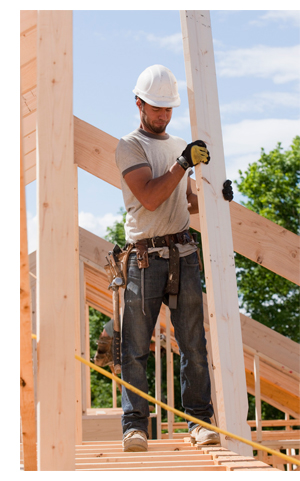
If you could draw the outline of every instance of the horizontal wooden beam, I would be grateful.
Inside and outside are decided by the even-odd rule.
[[[121,189],[120,174],[115,162],[115,151],[118,143],[118,139],[113,137],[88,123],[83,121],[76,117],[74,117],[74,133],[75,163],[77,163],[79,167],[114,186]]]
[[[36,59],[37,55],[37,11],[32,11],[28,10],[26,11],[20,11],[20,52],[21,74],[21,93],[22,95],[27,93],[37,85],[37,63]]]
[[[35,10],[20,10],[20,30],[21,36],[25,34],[30,30],[35,28],[36,30],[37,22],[37,11]]]
[[[234,250],[242,255],[299,285],[300,281],[299,259],[300,255],[299,237],[294,234],[238,204],[233,201],[230,206]],[[21,73],[22,81],[22,114],[25,121],[26,115],[32,117],[24,122],[24,137],[30,135],[30,139],[25,139],[24,153],[25,175],[25,184],[31,183],[36,177],[35,167],[36,159],[36,151],[32,144],[34,140],[36,101],[36,59],[37,37],[37,11],[20,11],[21,32],[20,41]],[[118,143],[118,139],[83,121],[74,116],[75,156],[75,162],[81,168],[116,187],[121,188],[119,172],[115,163],[115,150]],[[200,232],[199,215],[191,215],[191,227]],[[193,192],[197,191],[196,183],[192,178],[192,184]]]
[[[273,380],[273,383],[279,388],[285,390],[298,397],[299,397],[299,380],[292,377],[287,373],[260,359],[260,377],[270,380]],[[244,352],[244,356],[245,366],[249,371],[253,372],[254,367],[253,366],[253,354],[250,354],[245,348]]]
[[[240,254],[246,257],[296,284],[300,285],[299,267],[300,249],[298,236],[242,206],[232,201],[230,207],[234,250]],[[74,116],[75,163],[84,170],[116,187],[121,189],[120,175],[115,163],[115,150],[119,140]],[[25,179],[34,180],[34,167],[35,151],[31,151],[29,156],[25,154]],[[200,232],[199,216],[191,215],[191,227]],[[196,182],[192,178],[192,187],[195,192]]]

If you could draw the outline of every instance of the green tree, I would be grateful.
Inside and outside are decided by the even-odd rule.
[[[112,381],[108,378],[91,368],[90,376],[91,386],[91,406],[94,408],[112,407]],[[97,349],[97,341],[103,330],[104,326],[110,319],[108,316],[106,316],[95,309],[90,307],[89,310],[89,327],[90,349],[90,358],[93,359]],[[117,401],[119,407],[121,402],[119,392],[117,389]],[[112,372],[108,366],[107,366],[102,369]]]
[[[240,193],[247,197],[246,201],[240,203],[249,209],[291,231],[295,234],[299,234],[299,212],[300,202],[299,193],[300,137],[296,136],[289,150],[283,152],[280,142],[268,155],[262,148],[260,159],[250,165],[244,174],[239,170],[240,179],[235,182]],[[253,318],[271,328],[297,342],[300,340],[299,331],[299,287],[265,268],[236,253],[235,259],[237,270],[237,282],[240,302],[240,306]]]
[[[121,207],[119,212],[117,213],[122,215],[122,220],[120,221],[115,221],[115,222],[112,227],[107,227],[107,235],[106,233],[105,239],[113,243],[114,244],[118,244],[121,248],[125,246],[126,241],[125,237],[125,233],[124,226],[126,218],[126,212],[123,207]]]

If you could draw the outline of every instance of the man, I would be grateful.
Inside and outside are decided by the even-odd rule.
[[[122,379],[148,393],[146,367],[150,342],[162,302],[169,306],[176,340],[179,347],[181,359],[181,390],[182,404],[186,413],[208,423],[213,414],[203,319],[202,291],[196,245],[188,231],[191,213],[198,212],[197,196],[192,193],[190,180],[191,168],[201,162],[208,163],[210,158],[204,142],[198,141],[188,145],[183,139],[166,134],[166,129],[172,117],[172,109],[181,105],[176,79],[170,70],[160,65],[152,65],[139,76],[134,92],[140,116],[140,127],[120,140],[116,152],[116,162],[121,174],[122,191],[127,214],[125,226],[126,242],[135,246],[129,257],[122,332]],[[146,400],[129,390],[122,388],[122,403],[123,451],[147,451],[149,406]],[[199,444],[215,444],[220,442],[218,434],[192,422],[188,422],[190,434]]]

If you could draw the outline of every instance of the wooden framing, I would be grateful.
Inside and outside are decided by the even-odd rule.
[[[173,377],[174,369],[173,357],[173,353],[171,349],[171,320],[170,311],[167,307],[166,312],[166,362],[167,370],[166,368],[167,374],[167,404],[174,407],[174,381]],[[172,439],[173,435],[174,413],[167,411],[168,427],[168,438]]]
[[[22,426],[22,436],[24,455],[24,470],[29,471],[37,471],[36,440],[36,425],[33,372],[32,349],[31,331],[32,333],[31,313],[30,290],[28,253],[27,238],[26,213],[26,205],[24,175],[23,160],[23,143],[21,134],[20,143],[20,322],[20,403]],[[20,132],[22,135],[22,121],[21,119]]]
[[[234,251],[246,257],[281,276],[299,285],[300,283],[299,266],[300,252],[298,236],[287,230],[232,201],[230,205],[230,212]],[[115,162],[114,155],[118,140],[108,134],[80,119],[74,117],[74,135],[75,161],[79,167],[97,177],[120,189],[121,187],[118,171]],[[35,179],[34,171],[35,167],[35,151],[29,153],[25,157],[25,179],[27,184]],[[191,227],[200,232],[199,215],[191,215]],[[196,193],[196,182],[192,179],[192,190]]]
[[[160,328],[160,316],[155,327],[155,376],[156,380],[155,387],[155,398],[161,402],[161,351]],[[156,419],[157,439],[161,439],[161,406],[157,405],[155,407]]]
[[[36,278],[29,276],[32,292],[31,311],[35,314],[35,290],[37,286],[37,324],[38,380],[34,388],[38,387],[38,470],[74,470],[75,444],[82,444],[82,427],[81,410],[87,413],[90,407],[89,367],[75,368],[74,352],[80,352],[85,357],[89,358],[88,319],[88,304],[110,316],[112,311],[111,293],[107,291],[107,280],[103,267],[110,244],[83,229],[78,230],[77,207],[77,166],[120,189],[120,180],[114,157],[117,139],[72,115],[72,11],[21,11],[21,110],[22,116],[21,143],[24,147],[24,185],[37,179],[38,191],[39,238],[36,271],[34,255],[30,255],[30,271]],[[241,334],[234,343],[244,359],[248,393],[255,394],[253,361],[258,367],[256,389],[261,398],[292,416],[299,418],[299,346],[256,321],[240,314],[235,318],[235,327],[240,324]],[[297,236],[232,201],[225,216],[232,229],[232,249],[295,283],[299,284],[299,240]],[[24,370],[31,358],[28,321],[29,290],[27,282],[26,299],[21,307],[21,354],[25,355],[21,365],[21,375],[32,394],[33,390],[25,379]],[[26,397],[26,411],[21,405],[22,425],[23,431],[30,411],[30,433],[31,455],[26,446],[26,435],[23,441],[25,469],[34,469],[34,434],[35,416]],[[215,344],[216,337],[210,317],[212,312],[210,299],[204,295],[205,328],[208,338]],[[193,137],[201,125],[197,112],[199,99],[191,98],[191,76],[187,75],[189,88]],[[206,200],[208,184],[199,174],[199,168],[192,190]],[[155,336],[158,354],[160,333],[167,333],[166,309],[162,308]],[[24,255],[21,261],[21,282],[28,279],[27,247],[21,240],[21,251]],[[170,356],[179,351],[170,325],[168,340]],[[214,185],[220,181],[212,170],[214,165],[208,167],[211,176],[200,175]],[[200,216],[191,216],[191,226],[200,231]],[[218,415],[224,416],[227,407],[218,397]],[[207,12],[197,11],[187,16],[201,16],[207,26]],[[216,354],[209,358],[211,372],[216,372]],[[240,400],[246,391],[238,382],[236,398]],[[196,53],[195,42],[201,32],[193,32],[192,54]],[[274,433],[272,445],[280,448],[282,441]],[[217,114],[214,98],[206,112]],[[290,449],[298,448],[297,440],[292,438],[292,431]],[[216,157],[216,145],[210,147],[211,154]],[[202,235],[205,240],[208,234],[201,224]],[[231,379],[231,370],[226,367],[226,378]],[[214,289],[219,282],[215,277],[212,283]],[[201,136],[210,143],[213,137]],[[265,435],[262,429],[262,443],[266,443]],[[193,87],[193,97],[199,87]],[[58,159],[63,151],[63,163]],[[22,328],[27,322],[26,335]],[[221,204],[218,195],[215,204]],[[25,232],[23,223],[21,239]],[[213,138],[218,136],[217,128]]]
[[[81,299],[80,297],[81,293],[80,278],[79,244],[78,213],[78,169],[76,164],[73,165],[74,175],[74,183],[73,187],[74,193],[74,234],[75,238],[74,255],[75,281],[75,315],[74,319],[75,331],[75,354],[81,356],[81,307],[80,303]],[[82,367],[79,363],[75,363],[75,402],[76,410],[75,433],[75,437],[76,445],[82,444],[82,399],[81,376],[81,371]]]
[[[38,154],[37,171],[38,213],[39,227],[38,231],[37,284],[37,336],[39,361],[38,367],[38,470],[75,470],[75,321],[77,314],[77,306],[76,297],[78,290],[76,286],[77,276],[75,263],[76,247],[74,188],[74,152],[72,98],[72,11],[46,11],[40,10],[38,14],[37,81],[38,86],[37,95]]]
[[[209,11],[181,11],[181,21],[192,134],[192,140],[201,139],[207,143],[213,161],[207,166],[198,165],[195,169],[198,199],[204,261],[212,351],[220,427],[244,438],[250,439],[250,431],[247,421],[248,406],[237,291],[229,204],[222,197],[222,186],[226,178],[218,98]],[[245,455],[251,455],[251,447],[223,436],[221,445]]]

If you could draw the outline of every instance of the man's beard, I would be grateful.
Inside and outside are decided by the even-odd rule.
[[[149,122],[145,113],[142,110],[142,123],[150,130],[154,133],[159,134],[163,133],[165,130],[169,122],[169,121],[161,125],[154,125],[154,124]]]

